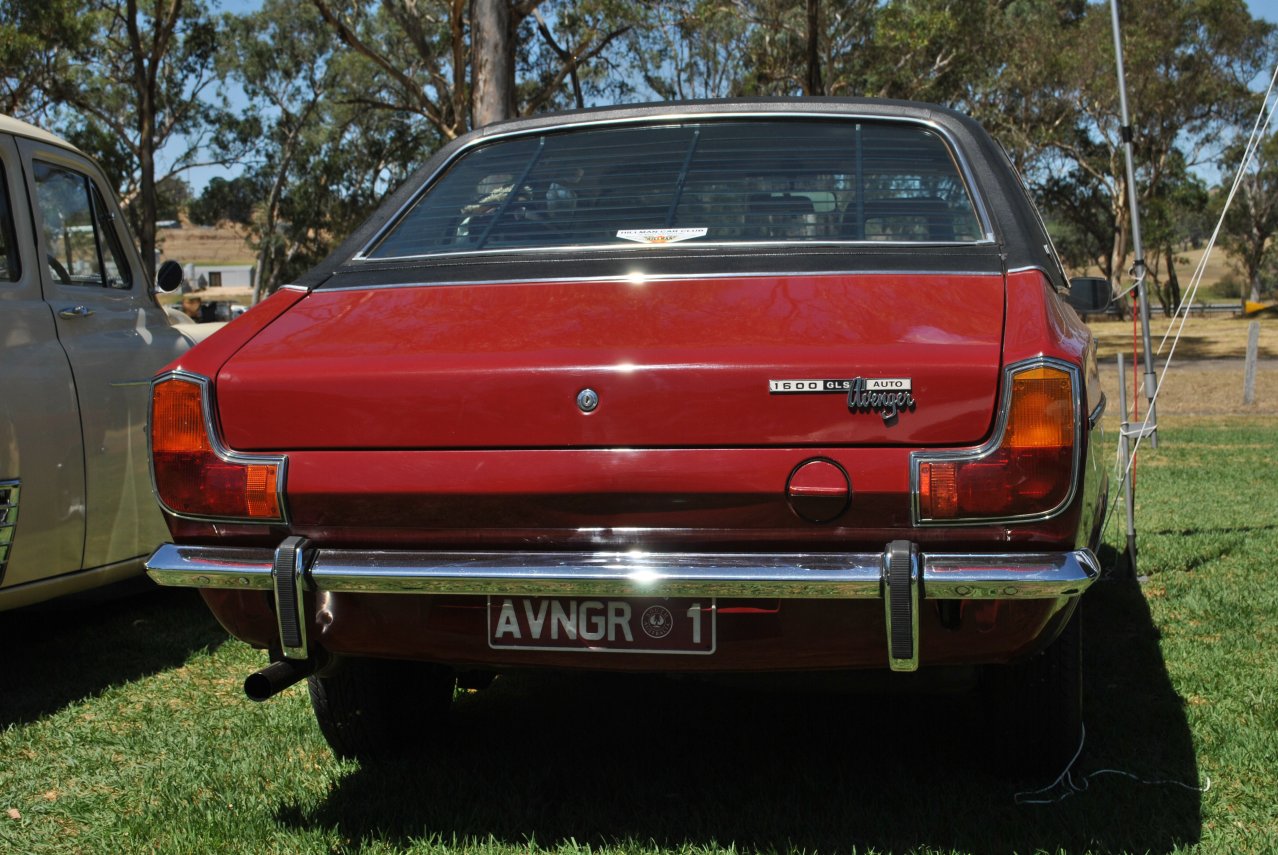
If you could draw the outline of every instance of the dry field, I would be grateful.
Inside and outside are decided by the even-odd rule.
[[[1256,378],[1256,399],[1253,405],[1243,406],[1245,354],[1250,323],[1248,319],[1216,316],[1188,318],[1165,374],[1166,358],[1172,343],[1172,336],[1160,347],[1160,343],[1169,325],[1169,320],[1160,316],[1151,320],[1151,339],[1156,356],[1156,371],[1164,378],[1158,401],[1160,418],[1178,415],[1278,415],[1278,317],[1260,318],[1259,362]],[[1098,340],[1103,384],[1109,400],[1109,415],[1116,418],[1118,413],[1116,353],[1123,352],[1128,366],[1127,383],[1129,406],[1132,398],[1131,370],[1133,329],[1131,321],[1107,321],[1095,321],[1090,325]]]
[[[211,265],[224,264],[229,265],[250,264],[255,261],[255,255],[247,241],[247,232],[231,224],[214,227],[203,227],[184,222],[181,228],[158,230],[157,238],[161,243],[162,260],[175,260],[183,264]]]

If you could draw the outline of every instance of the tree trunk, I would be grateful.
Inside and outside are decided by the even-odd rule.
[[[140,174],[140,192],[137,200],[140,205],[139,228],[139,248],[148,288],[155,280],[157,199],[156,194],[155,165],[154,116],[152,109],[145,104],[139,114],[140,146],[139,158]]]
[[[807,49],[807,70],[804,88],[804,94],[808,96],[817,96],[825,94],[821,73],[819,49],[819,37],[820,31],[819,22],[820,0],[807,0],[807,29],[806,33]]]
[[[1164,248],[1164,254],[1167,260],[1167,277],[1171,308],[1173,313],[1178,312],[1182,300],[1180,284],[1176,270],[1175,257],[1173,248],[1170,244]]]
[[[511,12],[509,0],[472,0],[471,14],[472,36],[471,42],[473,127],[477,128],[515,116],[514,81],[514,41],[511,24]]]

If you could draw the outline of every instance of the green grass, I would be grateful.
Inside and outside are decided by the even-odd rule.
[[[1272,421],[1165,422],[1162,449],[1141,453],[1137,483],[1143,587],[1111,580],[1094,586],[1085,603],[1087,744],[1076,770],[1123,769],[1141,778],[1213,783],[1207,794],[1108,775],[1095,778],[1088,789],[1052,806],[1016,805],[1014,792],[1047,783],[1009,779],[990,761],[999,729],[970,697],[731,687],[648,677],[516,675],[460,700],[431,760],[371,769],[333,760],[314,725],[302,687],[260,706],[243,699],[239,683],[264,657],[224,635],[191,592],[165,591],[111,602],[0,614],[0,852],[281,852],[709,853],[1278,852],[1278,546],[1278,481],[1268,463],[1274,437]],[[1121,543],[1121,512],[1110,522],[1109,544]]]

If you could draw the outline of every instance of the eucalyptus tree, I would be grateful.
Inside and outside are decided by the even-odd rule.
[[[1220,239],[1225,249],[1234,257],[1246,279],[1247,286],[1242,298],[1258,301],[1266,290],[1273,290],[1272,279],[1266,287],[1265,274],[1270,273],[1278,256],[1273,240],[1278,234],[1278,136],[1271,135],[1264,138],[1255,149],[1255,154],[1243,169],[1234,199],[1226,213]],[[1222,163],[1226,177],[1231,178],[1243,162],[1244,146],[1235,145],[1227,151]],[[1216,194],[1217,211],[1223,204],[1227,187],[1221,187]]]
[[[158,189],[162,181],[200,163],[218,109],[213,64],[218,45],[217,23],[200,0],[85,0],[75,9],[89,36],[72,51],[68,61],[41,78],[38,86],[56,106],[58,120],[76,141],[108,140],[128,153],[129,167],[118,190],[134,221],[142,258],[149,276],[154,275]],[[157,155],[164,150],[164,166]]]
[[[224,17],[225,47],[218,57],[219,73],[240,85],[250,105],[235,121],[232,136],[243,139],[257,129],[257,141],[249,158],[248,171],[263,194],[249,223],[256,243],[255,289],[269,293],[278,286],[281,267],[297,249],[281,225],[280,216],[286,190],[299,169],[307,171],[303,158],[309,155],[315,137],[329,132],[324,101],[335,96],[345,77],[335,56],[337,44],[325,22],[313,8],[284,0],[267,0],[258,11],[241,16],[229,15]]]
[[[625,35],[626,53],[619,77],[626,81],[623,97],[656,98],[662,100],[679,100],[740,96],[747,72],[748,40],[752,31],[750,21],[732,0],[648,0],[642,4],[642,25],[634,27]]]
[[[78,0],[0,0],[0,112],[21,118],[39,121],[51,104],[45,82],[65,74],[74,54],[84,46],[91,33],[90,21],[81,14],[83,3]]]
[[[1253,18],[1242,0],[1141,0],[1124,4],[1122,26],[1141,205],[1150,205],[1182,172],[1213,160],[1231,129],[1248,115],[1255,101],[1248,84],[1274,61],[1273,26]],[[1037,190],[1064,181],[1100,189],[1106,199],[1113,232],[1100,267],[1111,280],[1123,274],[1130,254],[1131,223],[1123,151],[1109,4],[1090,4],[1074,15],[1057,15],[1060,26],[1027,30],[1033,40],[1050,31],[1052,51],[1018,50],[1009,61],[1013,91],[999,93],[1001,75],[986,82],[990,88],[978,113],[993,114],[992,126],[1017,149],[1023,171]],[[1028,2],[1010,5],[1008,10],[1047,25],[1055,11],[1051,2]],[[1088,208],[1061,211],[1062,216],[1095,216]]]
[[[632,4],[618,0],[583,0],[558,7],[553,27],[536,15],[544,0],[329,0],[312,0],[313,5],[340,40],[377,71],[375,88],[363,98],[367,107],[420,115],[445,140],[453,139],[476,125],[516,115],[526,115],[565,102],[565,87],[632,27]]]

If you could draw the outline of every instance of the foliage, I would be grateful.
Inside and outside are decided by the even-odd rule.
[[[83,3],[78,0],[0,0],[0,112],[29,120],[37,119],[55,104],[44,82],[69,73],[68,65],[73,54],[82,49],[92,35],[92,20],[80,13]]]
[[[263,195],[261,184],[248,174],[228,180],[218,176],[212,178],[198,198],[192,200],[187,207],[188,216],[194,224],[211,226],[223,222],[232,222],[247,225],[252,221],[254,211]]]
[[[1278,232],[1278,136],[1270,135],[1260,140],[1240,177],[1237,192],[1225,218],[1220,240],[1224,247],[1234,256],[1248,286],[1240,296],[1255,301],[1274,286],[1272,268],[1278,264],[1278,255],[1272,239]],[[1246,150],[1244,145],[1235,145],[1227,151],[1222,161],[1225,176],[1233,176],[1242,165]],[[1226,192],[1223,187],[1212,199],[1217,210],[1224,205]]]
[[[211,91],[213,58],[217,50],[218,28],[200,0],[86,0],[55,3],[38,15],[31,11],[45,0],[11,0],[24,8],[24,14],[44,22],[27,49],[31,57],[49,59],[30,68],[28,86],[43,96],[44,111],[92,154],[102,157],[119,183],[118,191],[135,224],[144,264],[153,275],[160,182],[167,176],[175,176],[198,162],[204,137],[216,122],[220,104]],[[64,46],[58,40],[65,31],[78,37]],[[158,154],[165,153],[165,168],[159,165]]]
[[[50,122],[104,160],[147,245],[161,178],[201,161],[235,163],[259,193],[253,229],[260,279],[271,289],[343,238],[351,222],[439,146],[474,126],[475,97],[500,99],[497,116],[628,100],[807,94],[912,98],[945,104],[969,112],[995,133],[1041,203],[1066,260],[1121,279],[1132,253],[1109,3],[1074,0],[900,0],[482,0],[312,0],[308,5],[267,0],[257,10],[214,16],[196,0],[0,0],[0,106]],[[1242,0],[1134,0],[1121,6],[1139,192],[1146,215],[1150,269],[1167,270],[1173,246],[1206,231],[1192,174],[1215,159],[1256,105],[1248,84],[1277,57],[1273,27],[1253,18]],[[489,50],[504,53],[485,89],[475,85],[489,67],[475,9],[493,10],[509,29]],[[223,85],[243,90],[247,106],[225,110]],[[1173,305],[1175,285],[1159,279],[1166,305]]]

